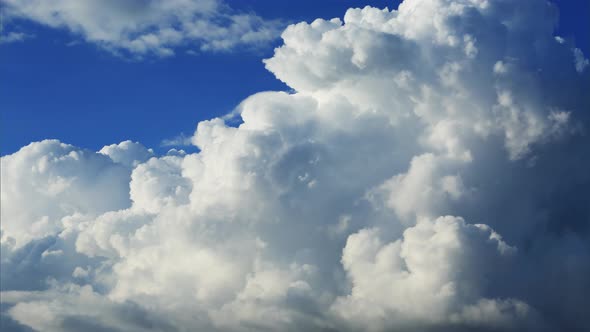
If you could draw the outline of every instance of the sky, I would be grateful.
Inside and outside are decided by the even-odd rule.
[[[0,45],[0,75],[3,79],[0,94],[0,108],[2,112],[2,155],[13,153],[30,142],[52,137],[87,148],[98,149],[107,143],[112,144],[128,139],[138,141],[157,149],[163,140],[173,138],[181,134],[191,135],[199,121],[231,112],[244,98],[258,91],[289,89],[265,69],[261,60],[272,55],[273,48],[281,43],[279,36],[262,46],[251,50],[186,53],[191,48],[191,44],[183,45],[177,52],[177,56],[162,59],[154,55],[140,61],[114,56],[64,29],[51,29],[28,19],[6,24],[5,30],[10,31],[11,27],[35,36],[21,42]],[[301,1],[285,3],[272,1],[235,1],[228,4],[248,13],[252,11],[271,19],[281,19],[287,22],[311,21],[317,18],[341,17],[347,8],[369,5],[395,7],[395,1],[351,1],[327,0],[319,7],[315,1]]]
[[[0,36],[0,330],[12,332],[120,331],[305,332],[590,331],[590,154],[590,5],[589,1],[502,0],[306,1],[143,0],[0,0],[3,27]]]
[[[0,73],[2,88],[0,92],[0,105],[2,120],[2,144],[0,148],[2,155],[10,154],[31,142],[48,138],[53,138],[87,148],[98,149],[104,145],[130,139],[159,150],[162,141],[182,134],[191,135],[199,121],[231,112],[246,96],[259,91],[289,89],[265,69],[261,59],[270,57],[274,47],[280,45],[279,37],[253,50],[187,53],[191,45],[182,45],[175,56],[163,59],[153,55],[141,61],[115,56],[91,43],[84,43],[80,36],[63,29],[52,29],[30,20],[5,23],[5,32],[14,29],[33,36],[22,42],[0,44]],[[229,1],[230,6],[246,12],[255,12],[266,18],[283,20],[287,22],[311,21],[317,18],[342,17],[347,8],[368,6],[397,8],[399,1],[326,0],[321,2],[307,0],[286,2],[259,1]],[[557,1],[561,15],[557,28],[558,34],[575,40],[577,46],[587,54],[590,46],[587,14],[590,10],[589,1]]]

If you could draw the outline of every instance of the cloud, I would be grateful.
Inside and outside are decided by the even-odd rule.
[[[137,142],[127,141],[103,147],[99,152],[100,153],[107,156],[113,160],[113,162],[125,165],[132,168],[150,159],[154,154],[153,150],[145,148],[144,146]]]
[[[93,43],[113,53],[141,58],[147,55],[153,55],[161,57],[172,56],[175,52],[175,48],[189,46],[198,48],[203,51],[226,51],[239,47],[255,47],[268,44],[277,37],[283,24],[277,20],[267,20],[255,14],[236,11],[220,0],[200,0],[196,1],[178,0],[140,0],[108,1],[86,0],[82,1],[68,0],[48,1],[34,0],[21,1],[15,0],[6,0],[4,9],[8,20],[26,19],[49,27],[64,29],[88,42]]]
[[[42,293],[5,292],[3,302],[15,304],[8,310],[12,318],[21,321],[26,321],[33,330],[54,331],[135,331],[176,331],[173,327],[153,314],[132,303],[114,303],[93,291],[89,286],[64,285],[58,290]],[[54,301],[51,296],[56,296],[65,301]],[[76,313],[71,312],[72,306],[76,306]],[[36,317],[32,317],[31,312],[36,312]]]
[[[510,329],[519,326],[523,318],[527,325],[531,309],[526,303],[513,299],[487,299],[482,293],[482,286],[486,283],[485,279],[497,273],[503,274],[501,270],[516,252],[516,248],[507,245],[498,234],[485,225],[469,225],[461,218],[446,216],[433,220],[422,220],[415,226],[405,229],[402,239],[384,244],[379,237],[380,231],[376,229],[364,229],[350,236],[343,250],[342,263],[353,285],[351,294],[337,299],[332,308],[342,319],[351,321],[359,329],[367,327],[372,330],[386,330],[393,320],[401,327],[426,325],[486,326],[490,328]]]
[[[40,142],[32,143],[13,155],[2,157],[2,225],[3,235],[9,236],[16,241],[16,246],[20,247],[32,239],[42,238],[55,233],[62,229],[62,218],[79,214],[99,215],[108,211],[120,209],[129,205],[129,175],[131,170],[101,154],[82,149],[54,140],[47,140]]]
[[[178,147],[191,146],[192,144],[192,136],[187,135],[183,133],[180,134],[170,139],[164,139],[160,144],[160,146],[165,147]]]
[[[35,37],[33,36],[35,35],[24,33],[25,32],[20,32],[10,31],[12,32],[8,32],[5,36],[4,34],[0,35],[0,44],[5,44],[17,42],[21,42],[27,39]]]
[[[173,150],[160,157],[140,144],[127,141],[93,152],[51,140],[34,143],[2,159],[2,296],[4,316],[39,331],[95,330],[318,331],[544,331],[587,330],[590,326],[587,296],[590,291],[590,231],[588,123],[590,73],[580,66],[580,50],[553,35],[556,8],[544,1],[407,0],[395,11],[373,8],[349,9],[343,19],[290,25],[282,34],[284,42],[265,63],[268,69],[294,90],[290,92],[263,92],[247,97],[230,116],[200,122],[191,141],[200,150],[194,154]]]

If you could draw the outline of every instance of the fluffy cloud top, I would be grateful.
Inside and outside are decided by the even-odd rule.
[[[173,150],[162,157],[130,141],[92,152],[54,141],[36,142],[2,159],[2,320],[16,330],[23,325],[39,331],[111,330],[118,331],[278,331],[578,331],[589,330],[590,256],[590,158],[586,128],[590,122],[590,76],[582,52],[553,34],[557,10],[544,0],[407,0],[396,10],[370,8],[348,10],[343,18],[291,25],[282,33],[284,43],[266,63],[266,67],[295,91],[291,92],[264,92],[246,98],[232,114],[242,120],[240,126],[228,126],[222,118],[200,122],[192,139],[200,152],[189,154]]]
[[[150,54],[158,56],[171,56],[176,46],[187,46],[202,50],[224,51],[240,46],[254,46],[268,43],[276,38],[280,32],[279,28],[282,24],[278,21],[266,20],[254,14],[237,12],[220,0],[51,0],[3,0],[4,11],[8,19],[26,19],[55,28],[64,28],[88,41],[117,54],[126,53],[139,57]],[[9,33],[7,40],[13,35]]]

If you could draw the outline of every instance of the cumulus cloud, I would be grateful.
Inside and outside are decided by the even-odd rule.
[[[13,155],[2,157],[2,226],[3,236],[9,236],[15,241],[15,245],[19,247],[26,244],[29,240],[42,238],[60,231],[62,218],[82,214],[100,215],[105,212],[126,207],[129,203],[129,169],[120,164],[115,163],[107,157],[92,151],[82,150],[54,139],[32,143]]]
[[[5,14],[8,20],[25,19],[51,27],[65,29],[88,42],[93,43],[116,54],[128,54],[138,57],[153,55],[162,57],[174,55],[176,47],[187,47],[205,51],[227,51],[239,46],[254,47],[267,44],[279,35],[282,24],[279,20],[267,20],[255,14],[236,11],[220,0],[147,0],[102,1],[98,0],[60,0],[54,1],[32,0],[3,0]]]
[[[590,244],[590,159],[587,136],[590,76],[582,52],[553,34],[557,9],[543,0],[406,0],[395,10],[368,8],[348,10],[343,18],[290,25],[282,34],[284,42],[266,62],[266,67],[294,92],[263,92],[247,97],[230,116],[200,122],[191,141],[200,151],[191,154],[174,150],[160,157],[138,143],[127,141],[93,152],[51,140],[34,143],[2,159],[2,316],[15,324],[41,331],[97,330],[316,331],[556,331],[589,329]]]
[[[117,144],[113,144],[108,146],[104,146],[99,152],[99,153],[107,156],[115,162],[132,168],[150,159],[154,154],[153,150],[145,148],[144,146],[137,142],[133,142],[128,140]]]

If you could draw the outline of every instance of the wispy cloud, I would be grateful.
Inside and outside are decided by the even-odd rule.
[[[4,33],[4,32],[0,33],[0,44],[4,44],[17,42],[21,42],[25,40],[30,38],[34,38],[34,34],[28,34],[23,32],[19,32],[11,31],[11,32]]]
[[[192,136],[188,136],[183,133],[180,134],[172,138],[162,140],[162,141],[159,146],[166,147],[181,147],[188,146],[192,145]]]
[[[5,17],[8,21],[16,19],[27,19],[54,28],[64,28],[88,42],[94,43],[107,50],[119,55],[128,55],[140,58],[149,55],[164,57],[174,55],[177,47],[195,47],[203,51],[230,51],[238,47],[257,47],[265,45],[277,38],[284,24],[279,20],[268,20],[253,13],[243,13],[235,10],[220,0],[160,0],[146,1],[130,0],[112,1],[90,0],[57,0],[53,1],[35,0],[3,0]]]

